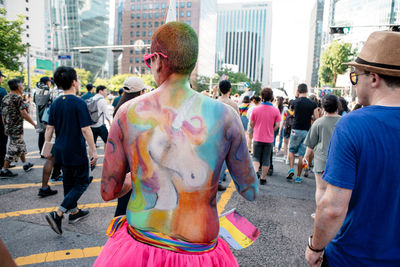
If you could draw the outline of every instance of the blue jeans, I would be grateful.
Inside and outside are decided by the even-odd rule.
[[[221,184],[222,183],[224,178],[226,175],[225,171],[226,171],[227,168],[226,163],[224,160],[222,167],[221,166],[221,170],[219,178],[219,184]]]
[[[307,135],[308,131],[304,130],[300,130],[292,129],[290,137],[289,150],[289,152],[296,154],[303,157],[305,153],[306,149],[306,146],[304,145],[304,141]]]
[[[89,164],[88,163],[78,166],[62,166],[63,177],[64,199],[60,206],[59,210],[65,213],[69,211],[73,212],[78,210],[77,206],[77,202],[82,195],[86,190],[90,183],[89,178]]]
[[[279,152],[282,147],[283,141],[284,129],[283,126],[280,132],[279,139],[279,140],[278,150]]]

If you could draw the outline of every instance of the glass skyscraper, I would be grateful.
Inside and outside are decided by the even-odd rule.
[[[47,27],[48,39],[48,50],[54,50],[56,54],[67,55],[71,55],[71,60],[61,60],[60,64],[83,68],[92,72],[95,77],[103,76],[109,71],[107,67],[107,53],[111,53],[105,49],[92,49],[91,53],[87,54],[79,54],[79,51],[72,49],[75,47],[108,45],[109,29],[109,14],[110,0],[48,0],[49,15],[50,17]]]
[[[245,73],[249,77],[251,81],[258,81],[265,85],[271,84],[270,61],[271,39],[272,17],[272,3],[268,1],[263,3],[259,3],[231,4],[224,4],[218,5],[217,34],[217,41],[215,71],[221,70],[226,66],[235,65],[239,72]]]

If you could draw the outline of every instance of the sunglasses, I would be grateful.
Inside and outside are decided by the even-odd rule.
[[[158,54],[164,58],[168,58],[169,57],[164,54],[160,52],[155,52],[151,54],[145,54],[144,56],[144,60],[145,62],[148,67],[149,68],[151,69],[150,63],[151,65],[151,59],[157,54]]]
[[[352,85],[356,85],[358,82],[358,76],[361,75],[369,75],[369,73],[362,73],[358,74],[354,71],[350,72],[350,83],[351,81]]]

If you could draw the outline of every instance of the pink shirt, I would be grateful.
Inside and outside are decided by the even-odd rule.
[[[268,143],[273,143],[274,139],[274,126],[275,122],[280,122],[281,118],[280,113],[278,109],[268,102],[266,104],[265,102],[260,105],[254,108],[251,114],[250,121],[254,121],[254,128],[253,137],[254,141]]]

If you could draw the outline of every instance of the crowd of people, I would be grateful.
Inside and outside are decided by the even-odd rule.
[[[306,84],[299,84],[295,100],[275,97],[271,88],[263,88],[259,96],[247,89],[241,96],[231,97],[231,83],[222,79],[209,95],[196,93],[190,86],[190,74],[196,65],[198,50],[197,34],[185,23],[172,22],[159,27],[152,37],[151,53],[144,56],[158,86],[157,90],[145,94],[145,85],[139,77],[128,77],[113,104],[114,112],[112,117],[107,110],[107,87],[87,85],[88,92],[81,97],[76,96],[80,86],[75,69],[61,66],[55,71],[53,80],[58,89],[50,89],[51,79],[43,77],[34,96],[37,112],[36,124],[31,118],[22,99],[22,83],[17,80],[9,80],[10,94],[0,88],[2,122],[0,132],[0,149],[3,166],[0,177],[14,177],[10,164],[20,158],[27,172],[34,166],[25,159],[26,148],[23,138],[23,119],[32,124],[39,134],[39,147],[46,160],[39,196],[45,197],[57,193],[47,185],[52,169],[56,179],[63,178],[64,198],[58,209],[46,215],[47,222],[57,234],[62,234],[62,221],[65,213],[69,213],[68,223],[74,223],[86,217],[90,211],[78,209],[77,202],[91,182],[89,169],[97,163],[96,139],[99,135],[106,145],[102,172],[101,195],[106,202],[118,198],[118,207],[107,231],[109,239],[93,266],[239,266],[225,241],[218,237],[219,225],[215,194],[226,189],[223,185],[228,170],[239,194],[249,201],[256,200],[260,185],[268,186],[268,176],[273,176],[273,155],[282,155],[289,166],[285,180],[301,183],[311,167],[316,180],[314,233],[309,238],[305,258],[311,266],[358,266],[364,265],[395,266],[400,263],[399,231],[397,225],[400,220],[400,197],[399,176],[396,163],[400,162],[400,52],[400,34],[392,32],[375,32],[370,36],[356,61],[347,63],[355,69],[349,75],[356,89],[359,103],[351,112],[343,98],[330,93],[320,98],[310,94]],[[298,156],[297,171],[294,163]],[[7,136],[10,144],[6,150]],[[105,121],[110,123],[109,132]]]

